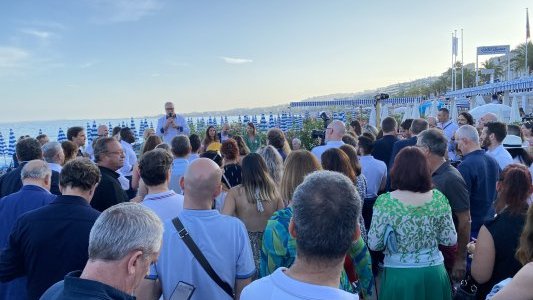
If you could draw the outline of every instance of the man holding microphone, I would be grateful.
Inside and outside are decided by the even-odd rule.
[[[174,112],[174,104],[171,102],[166,102],[165,105],[165,111],[166,113],[163,117],[159,118],[157,128],[156,134],[160,136],[165,143],[170,144],[172,138],[180,134],[189,135],[190,131],[189,127],[186,121],[182,116],[178,115]]]

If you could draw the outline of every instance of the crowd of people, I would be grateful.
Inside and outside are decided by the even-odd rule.
[[[239,136],[227,125],[207,127],[204,135],[191,134],[185,119],[176,114],[173,103],[168,102],[155,130],[146,130],[139,152],[134,151],[135,136],[129,128],[98,127],[98,138],[88,145],[83,127],[69,127],[66,143],[50,142],[45,135],[21,138],[16,145],[16,167],[0,178],[0,299],[374,299],[448,299],[467,292],[477,299],[533,299],[533,240],[532,175],[533,123],[526,122],[520,126],[502,123],[490,112],[477,120],[465,111],[454,121],[445,107],[425,119],[408,119],[399,124],[390,116],[381,121],[380,130],[353,119],[348,125],[338,120],[328,122],[323,145],[304,150],[300,139],[287,140],[283,130],[271,128],[263,141],[251,122]]]

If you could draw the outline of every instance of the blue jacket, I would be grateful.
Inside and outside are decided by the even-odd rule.
[[[0,254],[0,281],[5,282],[27,275],[27,287],[28,299],[38,299],[51,286],[55,283],[62,280],[66,274],[72,271],[83,269],[88,259],[88,243],[90,230],[100,213],[89,206],[89,202],[79,196],[69,196],[61,195],[44,207],[31,211],[21,216],[16,222],[10,235],[8,246]]]
[[[48,204],[57,197],[41,187],[34,185],[25,185],[17,192],[0,199],[0,249],[7,247],[9,235],[18,217],[27,212],[39,208]],[[26,278],[22,277],[7,283],[0,283],[0,299],[27,299],[26,290]]]

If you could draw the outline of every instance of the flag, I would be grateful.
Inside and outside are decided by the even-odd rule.
[[[526,42],[530,37],[530,30],[529,23],[528,10],[526,10]]]
[[[452,37],[452,54],[456,56],[458,55],[458,38],[456,37]]]

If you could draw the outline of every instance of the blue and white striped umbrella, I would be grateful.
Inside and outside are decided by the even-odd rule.
[[[143,136],[144,134],[145,128],[146,130],[145,124],[143,120],[140,120],[139,129],[139,136]]]
[[[243,123],[246,124],[250,122],[250,119],[248,115],[244,115],[243,119]]]
[[[108,122],[108,130],[111,132],[113,128],[112,124],[110,123],[112,122]]]
[[[90,144],[91,141],[92,143],[93,137],[92,130],[89,122],[87,122],[86,125],[86,136]]]
[[[92,126],[91,130],[92,140],[95,140],[98,136],[98,132],[97,125],[95,120],[93,120]]]
[[[281,116],[280,125],[280,129],[285,132],[287,132],[288,128],[287,123],[287,114],[283,112]]]
[[[212,125],[216,127],[218,126],[217,119],[216,117],[213,117],[213,124]]]
[[[11,156],[11,155],[15,154],[16,140],[15,134],[14,133],[12,129],[10,129],[9,134],[9,144],[7,152],[7,154]]]
[[[271,113],[269,117],[268,128],[270,129],[275,127],[275,124],[274,119],[272,114]]]
[[[261,131],[265,132],[267,129],[267,122],[264,114],[261,114],[261,117],[259,127]]]
[[[213,125],[213,121],[211,116],[209,116],[207,123],[207,125],[208,127]]]
[[[136,129],[136,125],[134,120],[131,116],[130,123],[130,127],[129,127],[133,133],[136,138],[138,138],[139,137]]]
[[[63,128],[59,128],[57,139],[57,141],[61,143],[62,142],[63,142],[67,140],[67,138],[63,130],[61,129]]]
[[[37,134],[42,135],[43,134],[42,129],[39,129],[39,133]]]
[[[121,122],[121,127],[123,128],[127,127],[126,126],[124,121]]]
[[[7,153],[7,149],[4,138],[1,132],[0,133],[0,155],[6,155]]]
[[[228,123],[228,118],[226,114],[224,117],[224,123]]]
[[[238,115],[238,123],[241,124],[242,124],[242,120],[241,115]]]
[[[151,120],[150,124],[150,128],[153,129],[154,129],[153,123]]]

